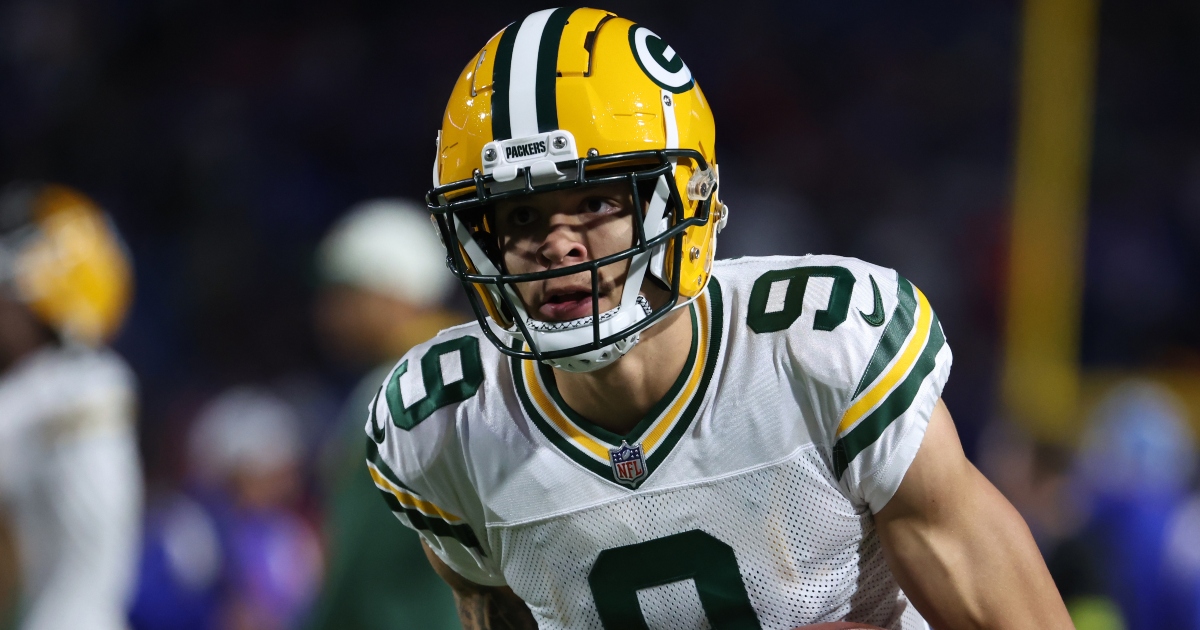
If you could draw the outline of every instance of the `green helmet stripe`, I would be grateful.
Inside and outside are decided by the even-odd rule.
[[[496,58],[493,65],[493,74],[491,104],[492,126],[493,139],[500,140],[512,138],[509,108],[509,95],[511,67],[513,48],[520,26],[520,22],[514,22],[505,29],[498,44]]]
[[[569,17],[577,9],[573,8],[558,8],[550,15],[542,32],[538,55],[536,73],[536,108],[539,133],[544,133],[558,129],[556,94],[557,66],[558,54],[563,31]]]

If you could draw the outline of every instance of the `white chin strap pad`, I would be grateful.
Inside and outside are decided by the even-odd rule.
[[[607,366],[622,356],[635,346],[640,339],[640,334],[634,333],[601,348],[575,355],[543,361],[548,365],[569,372],[591,372]],[[601,336],[611,333],[605,331],[613,329],[617,332],[642,320],[653,311],[645,297],[638,295],[636,299],[636,315],[627,326],[611,325],[623,309],[619,307],[601,315]],[[578,321],[587,321],[584,325],[569,331],[541,334],[562,334],[566,332],[577,332],[588,338],[583,343],[592,340],[591,316]]]

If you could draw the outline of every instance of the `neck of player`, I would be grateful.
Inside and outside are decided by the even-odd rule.
[[[675,309],[660,322],[641,332],[640,341],[625,355],[606,368],[589,373],[572,373],[555,369],[555,381],[564,401],[574,410],[600,427],[620,435],[626,435],[671,388],[684,368],[692,341],[693,327],[686,307]]]

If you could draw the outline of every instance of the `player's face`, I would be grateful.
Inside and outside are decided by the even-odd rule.
[[[496,210],[496,230],[498,241],[508,273],[517,274],[558,269],[602,258],[630,248],[634,238],[632,196],[628,183],[611,183],[597,186],[556,191],[498,203]],[[588,271],[567,276],[517,284],[517,290],[531,317],[544,321],[568,321],[592,315],[592,283]],[[629,264],[627,259],[599,269],[600,298],[599,311],[604,312],[619,305],[621,291]]]

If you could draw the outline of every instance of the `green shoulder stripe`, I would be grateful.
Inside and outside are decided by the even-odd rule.
[[[917,302],[912,286],[906,279],[898,276],[898,285],[897,290],[898,302],[865,371],[862,375],[851,399],[857,398],[880,374],[893,359],[903,346],[914,325],[914,318]]]
[[[936,356],[946,341],[939,322],[935,313],[931,322],[930,338],[916,363],[902,383],[893,390],[879,407],[872,412],[835,444],[833,455],[836,478],[840,478],[851,461],[860,453],[876,441],[893,421],[909,409],[926,377],[932,372],[936,364]]]
[[[415,529],[429,531],[438,536],[454,538],[467,547],[476,549],[481,555],[486,555],[478,539],[469,525],[464,523],[452,524],[437,517],[426,515],[415,509],[404,506],[390,492],[378,489],[391,510],[395,513],[405,515]]]
[[[406,516],[414,528],[431,532],[441,537],[453,537],[465,546],[476,549],[481,555],[485,555],[480,543],[472,528],[467,523],[450,523],[438,517],[424,514],[418,510],[402,505],[392,493],[377,487],[385,502],[393,512]],[[367,441],[367,460],[374,465],[387,480],[403,490],[418,496],[419,494],[403,483],[399,479],[383,460],[374,441],[368,437]]]
[[[372,439],[367,439],[367,461],[374,465],[380,472],[383,476],[398,487],[408,492],[420,495],[418,493],[399,480],[398,476],[388,467],[386,463],[380,455],[377,446]]]
[[[384,428],[379,425],[377,419],[377,407],[380,395],[383,393],[383,386],[381,386],[372,399],[369,406],[369,411],[368,418],[371,432],[370,437],[376,444],[380,444],[384,441],[386,434]]]

